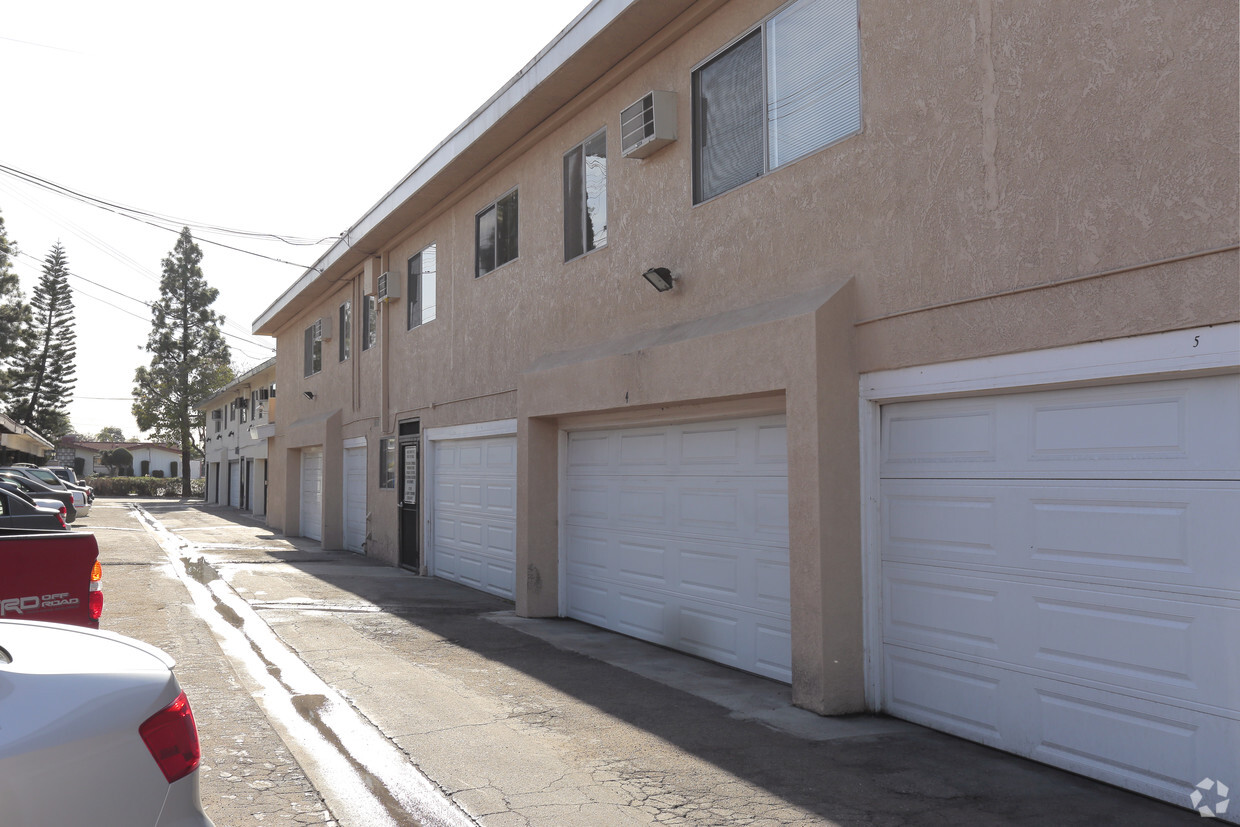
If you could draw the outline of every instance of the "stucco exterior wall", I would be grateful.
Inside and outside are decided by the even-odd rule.
[[[690,79],[694,68],[781,6],[774,0],[699,3],[641,44],[533,130],[508,134],[509,150],[479,163],[466,184],[423,206],[418,221],[372,240],[367,264],[329,273],[299,296],[277,332],[282,431],[271,447],[270,523],[297,534],[297,461],[303,447],[325,446],[324,546],[341,544],[341,439],[366,437],[372,556],[397,562],[397,492],[378,487],[378,441],[412,418],[426,428],[518,419],[517,611],[531,616],[557,613],[557,435],[572,424],[721,416],[758,407],[788,414],[793,568],[794,694],[801,705],[824,712],[854,711],[863,704],[856,377],[860,372],[1027,350],[1211,324],[1240,318],[1237,248],[1238,120],[1237,5],[1215,2],[995,4],[991,0],[927,4],[860,3],[863,131],[707,202],[693,205]],[[605,126],[608,140],[608,245],[566,264],[562,236],[562,154]],[[437,319],[407,331],[403,298],[381,308],[379,346],[362,351],[362,276],[366,268],[404,278],[406,260],[431,242],[437,245]],[[642,162],[620,157],[619,111],[652,88],[676,92],[679,140]],[[520,192],[520,256],[481,278],[474,278],[474,215],[514,187]],[[339,363],[335,338],[325,346],[321,373],[303,377],[302,332],[318,316],[333,319],[346,297],[354,302],[352,358]],[[654,265],[667,267],[678,277],[674,291],[656,294],[639,275]]]

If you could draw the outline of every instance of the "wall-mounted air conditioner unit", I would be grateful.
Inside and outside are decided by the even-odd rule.
[[[211,420],[222,420],[222,409],[215,409],[211,411]]]
[[[400,278],[389,272],[385,272],[378,276],[378,282],[376,288],[376,294],[378,301],[382,302],[393,301],[400,297]]]
[[[332,321],[331,317],[321,317],[316,322],[316,337],[324,341],[330,341],[332,338]]]
[[[623,156],[630,158],[645,158],[677,139],[676,118],[676,93],[668,91],[652,91],[621,111],[621,147]]]

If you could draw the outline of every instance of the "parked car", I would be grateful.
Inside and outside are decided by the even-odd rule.
[[[199,788],[200,746],[192,709],[173,672],[174,661],[159,648],[112,633],[41,622],[0,620],[0,687],[4,692],[4,726],[0,728],[0,820],[9,825],[90,825],[102,827],[214,827],[201,806]]]
[[[51,490],[67,492],[72,496],[72,501],[76,511],[76,516],[85,517],[89,515],[90,503],[86,491],[81,487],[66,483],[57,476],[41,468],[34,468],[27,466],[13,466],[5,468],[0,468],[0,475],[10,476],[17,476],[30,481]]]
[[[94,488],[79,478],[73,468],[62,466],[45,466],[46,470],[50,471],[60,478],[67,485],[80,487],[86,492],[88,503],[93,503],[94,497]]]
[[[18,489],[32,499],[53,500],[66,508],[66,523],[73,523],[79,514],[73,492],[63,489],[55,489],[40,482],[13,472],[0,470],[0,483],[9,490]]]
[[[97,629],[103,608],[102,573],[97,540],[92,533],[0,527],[0,619],[32,620],[69,624]],[[0,697],[3,693],[4,682],[0,676]]]
[[[0,467],[0,471],[10,471],[36,481],[54,489],[62,489],[68,491],[76,491],[82,494],[81,501],[84,505],[90,505],[94,498],[94,491],[90,486],[76,485],[65,481],[44,467],[38,467],[27,462],[18,462],[16,464],[5,467]]]
[[[45,530],[67,530],[67,523],[58,511],[40,507],[23,492],[0,488],[0,527]]]

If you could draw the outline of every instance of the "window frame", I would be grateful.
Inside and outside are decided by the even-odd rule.
[[[303,379],[315,375],[322,371],[322,330],[317,319],[303,331]]]
[[[352,299],[347,299],[339,305],[337,314],[338,326],[338,362],[347,361],[351,356],[351,331]]]
[[[513,187],[475,214],[475,278],[479,278],[497,270],[519,258],[520,222],[519,187]],[[501,241],[508,236],[501,236],[499,225],[501,208],[508,199],[512,199],[513,227],[511,234],[511,250],[503,250],[509,256],[500,261],[500,251]],[[493,215],[492,261],[487,269],[483,270],[483,253],[481,243],[483,223],[489,213]]]
[[[861,63],[860,10],[859,0],[849,0],[856,24],[855,41],[855,63],[857,78],[857,125],[853,130],[836,136],[821,145],[775,164],[771,163],[770,79],[770,68],[768,27],[773,20],[801,3],[832,2],[836,0],[789,0],[691,67],[690,72],[691,87],[690,100],[692,183],[693,206],[703,204],[830,147],[863,131],[862,100],[860,79]],[[762,170],[758,175],[707,196],[702,193],[702,179],[701,138],[703,134],[700,87],[701,72],[757,33],[759,42],[762,98],[761,102],[762,118],[761,138]]]
[[[563,200],[564,262],[569,262],[607,246],[607,220],[609,209],[608,197],[607,128],[605,125],[563,154],[562,196]],[[594,201],[601,201],[603,220],[602,241],[589,238],[586,229],[589,225],[589,207],[591,203],[586,166],[586,157],[601,157],[604,162],[601,198]],[[568,160],[574,155],[578,157],[580,180],[574,183],[578,185],[577,191],[570,191]],[[578,215],[580,237],[572,240],[576,243],[570,248],[571,229],[569,222],[570,211],[575,211]],[[600,138],[602,139],[603,154],[599,156],[586,156],[586,147]],[[570,198],[580,196],[580,203],[570,204]]]
[[[395,489],[397,473],[397,437],[381,437],[378,442],[379,455],[378,459],[379,489]]]
[[[371,350],[378,344],[378,329],[379,325],[378,312],[378,300],[376,295],[367,295],[363,297],[364,307],[361,336],[363,352]]]

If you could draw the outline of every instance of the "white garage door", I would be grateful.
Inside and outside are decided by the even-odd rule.
[[[344,489],[345,497],[344,520],[344,535],[345,547],[351,551],[363,553],[366,534],[366,513],[367,509],[366,496],[366,446],[348,447],[344,452]]]
[[[311,539],[322,540],[322,507],[323,453],[321,448],[302,449],[301,461],[300,534]]]
[[[241,498],[240,490],[241,488],[241,465],[240,461],[231,461],[228,463],[229,471],[229,488],[228,493],[229,501],[229,505],[236,508],[240,508]]]
[[[633,429],[571,433],[568,439],[565,522],[567,595],[566,613],[571,617],[787,682],[791,680],[790,601],[786,423],[780,416]]]
[[[1240,445],[1240,377],[1221,377],[886,405],[882,410],[882,697],[885,710],[905,718],[1186,806],[1192,786],[1207,776],[1234,785],[1240,778]]]
[[[435,576],[451,580],[513,600],[515,578],[516,444],[515,435],[472,439],[437,440],[433,442],[432,551],[428,562],[430,570]]]

